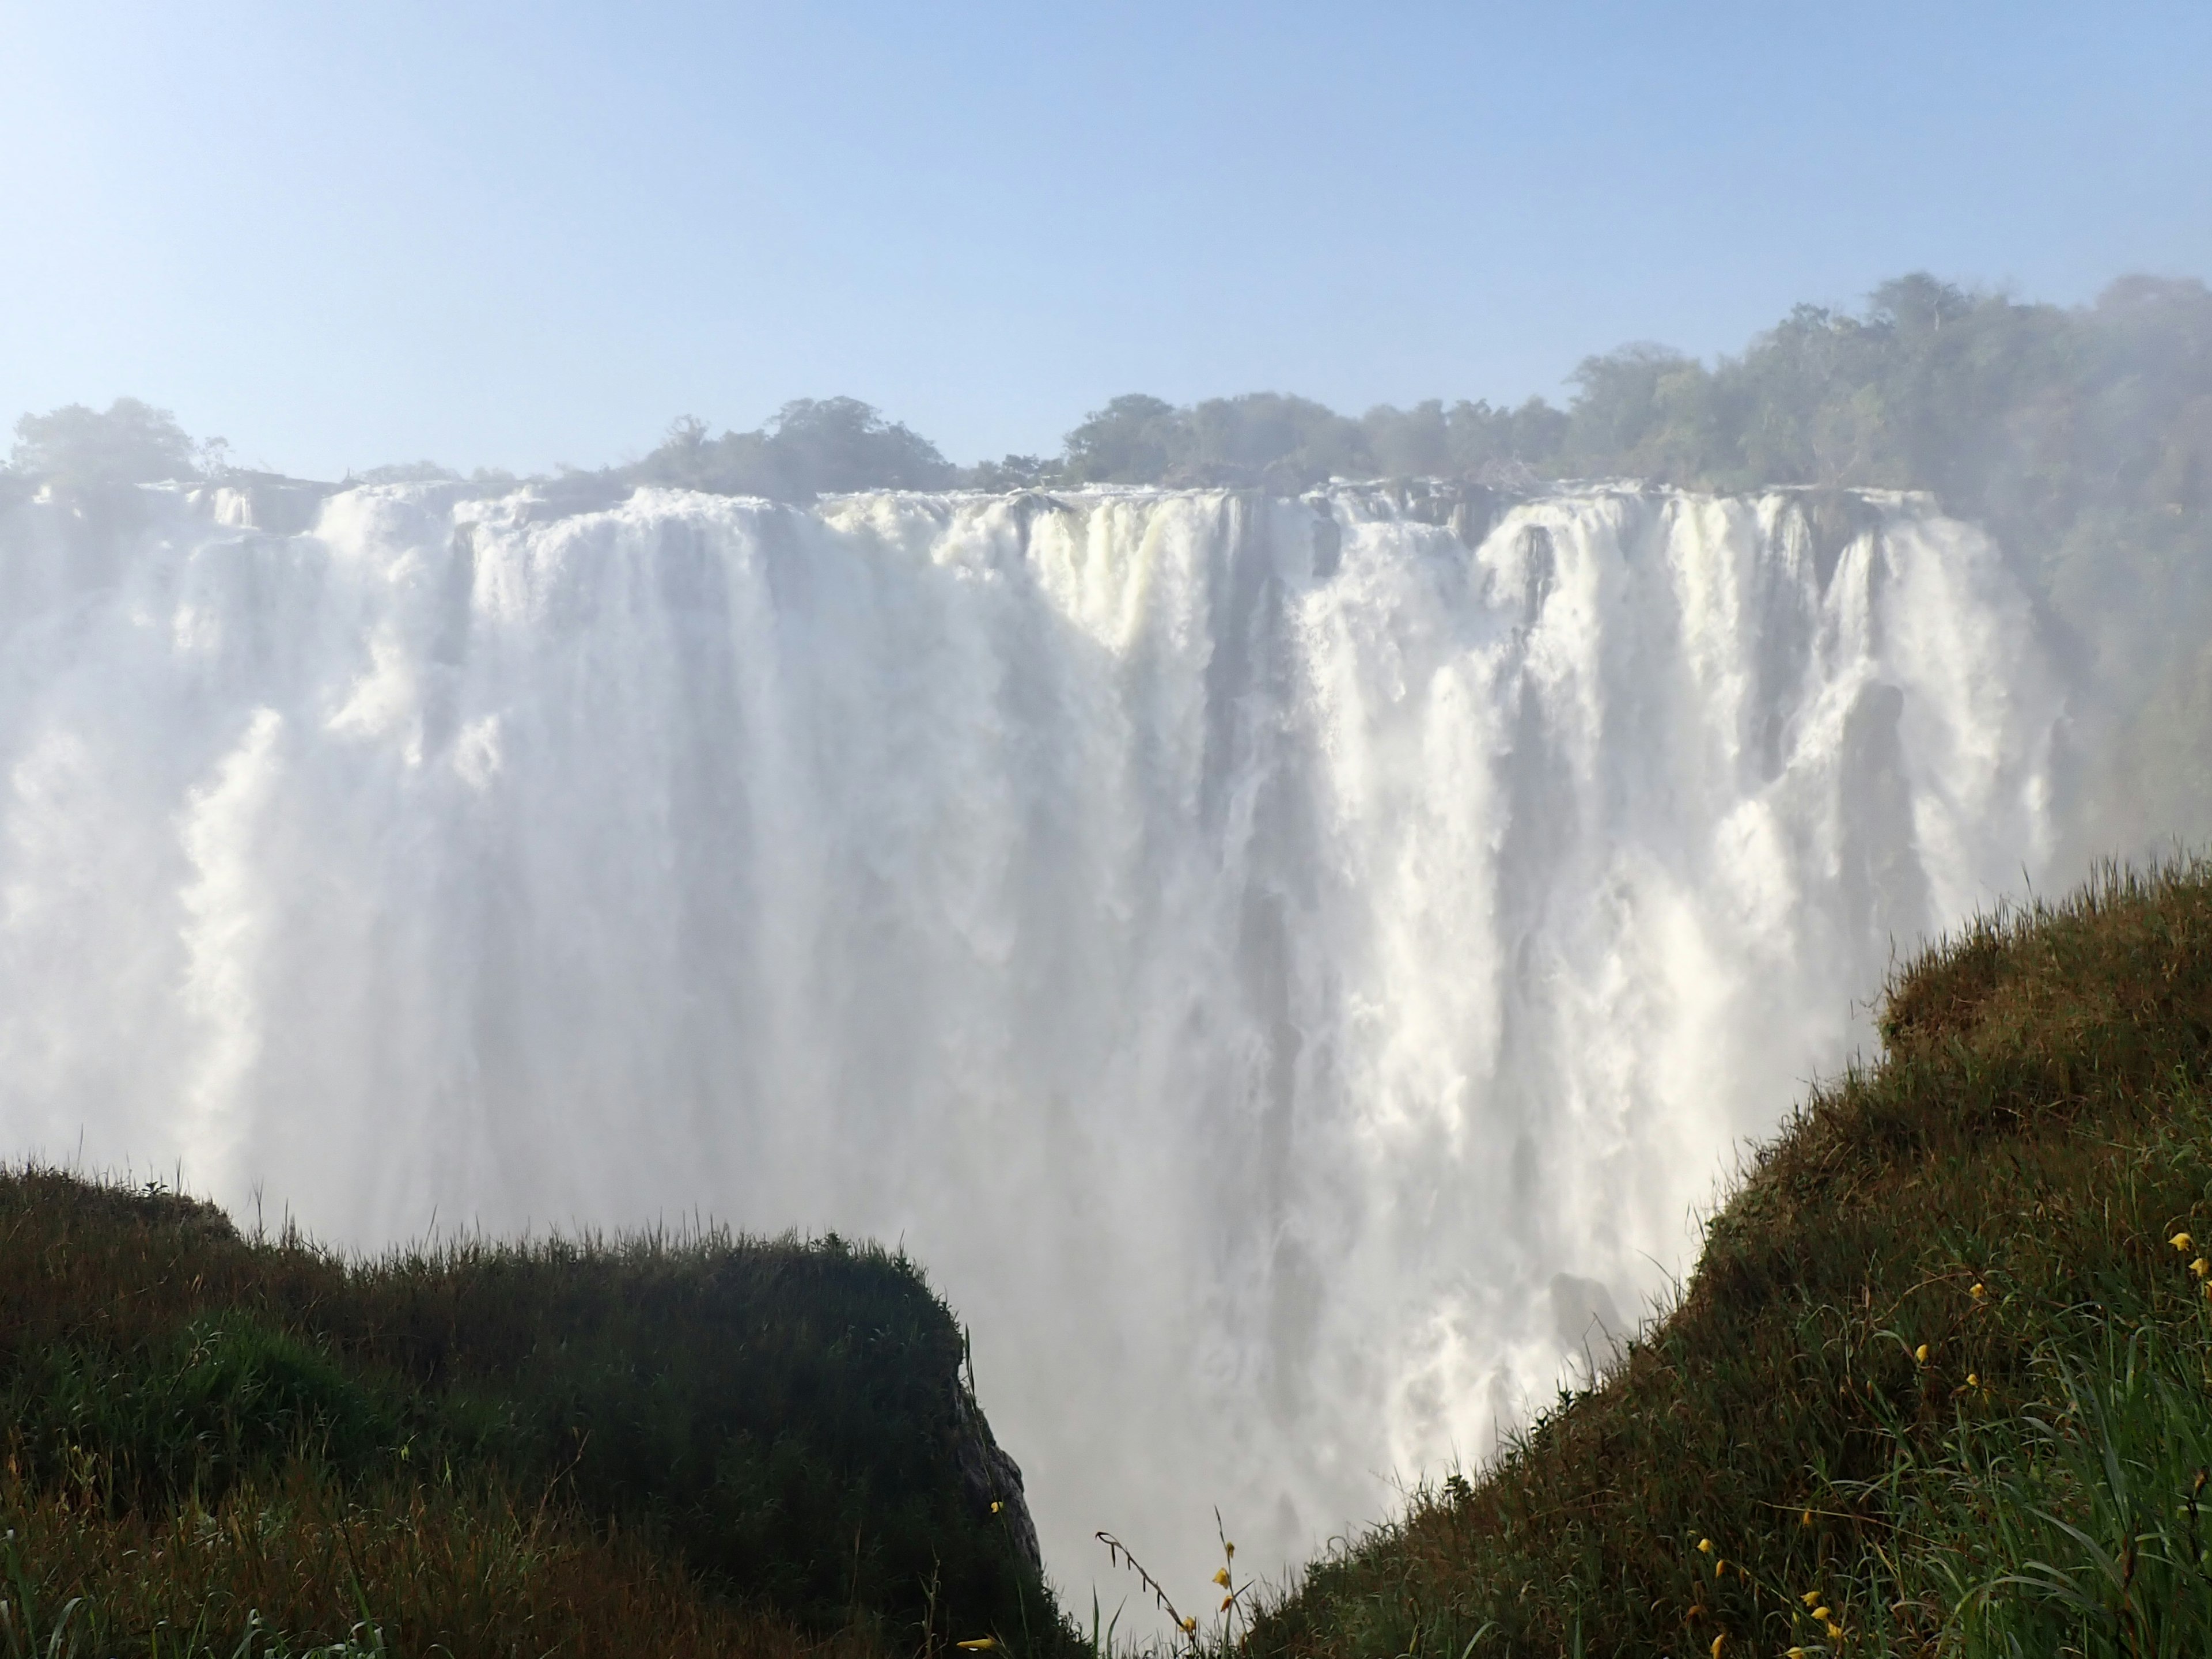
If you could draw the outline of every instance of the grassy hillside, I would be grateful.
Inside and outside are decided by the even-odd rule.
[[[992,1632],[1048,1647],[1059,1629],[1037,1573],[1017,1473],[995,1447],[962,1376],[963,1334],[909,1261],[837,1241],[762,1243],[726,1237],[507,1246],[477,1243],[354,1263],[297,1238],[246,1240],[216,1210],[156,1188],[132,1191],[33,1169],[0,1175],[0,1654],[294,1652],[337,1642],[362,1651],[453,1654],[908,1653]]]
[[[1258,1623],[1246,1650],[1273,1656],[1959,1654],[2212,1654],[2212,866],[2198,864],[2145,878],[2111,875],[2069,902],[1976,926],[1899,976],[1890,990],[1881,1063],[1818,1093],[1764,1154],[1717,1218],[1687,1291],[1595,1390],[1565,1398],[1484,1478],[1425,1492],[1403,1518],[1321,1563]]]

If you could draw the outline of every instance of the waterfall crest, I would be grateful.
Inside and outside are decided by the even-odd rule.
[[[104,514],[47,499],[0,517],[0,1131],[6,1150],[152,1170],[366,1246],[456,1226],[627,1224],[707,1213],[754,1231],[833,1229],[904,1242],[972,1326],[980,1386],[1003,1442],[1021,1461],[1055,1576],[1088,1580],[1101,1526],[1170,1564],[1205,1559],[1216,1504],[1263,1569],[1390,1507],[1389,1480],[1476,1460],[1682,1269],[1730,1154],[1844,1059],[1891,956],[2045,866],[2060,690],[1996,549],[1916,496],[1714,498],[1596,485],[1525,500],[1347,487],[1293,501],[1216,492],[836,497],[811,510],[660,490],[592,511],[415,484],[300,500],[219,489],[149,489]]]

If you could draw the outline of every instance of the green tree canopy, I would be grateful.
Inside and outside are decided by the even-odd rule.
[[[25,415],[15,423],[12,464],[19,473],[78,488],[200,477],[204,456],[220,450],[220,440],[198,447],[185,434],[172,414],[131,398],[118,398],[104,413],[82,404],[69,404],[44,415]]]
[[[1159,398],[1145,394],[1127,394],[1112,398],[1103,410],[1094,411],[1065,439],[1063,474],[1070,483],[1154,483],[1163,480],[1172,468],[1187,464],[1194,453],[1194,441],[1189,415]]]
[[[706,422],[689,415],[673,422],[663,443],[631,471],[638,481],[728,494],[758,495],[778,500],[805,501],[818,494],[872,489],[938,489],[955,482],[956,471],[933,444],[902,423],[890,422],[872,406],[849,397],[788,402],[766,428],[749,432],[726,431],[719,439],[709,438]]]

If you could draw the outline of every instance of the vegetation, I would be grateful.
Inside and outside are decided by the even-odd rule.
[[[228,447],[221,438],[198,444],[185,434],[172,414],[130,398],[120,398],[104,412],[80,404],[67,405],[42,416],[26,414],[17,422],[12,465],[17,474],[77,489],[201,477],[206,469],[220,470],[225,463]]]
[[[691,416],[677,420],[664,443],[630,471],[635,481],[730,494],[757,495],[777,500],[809,500],[818,493],[875,489],[930,489],[947,487],[955,481],[955,470],[932,444],[901,423],[888,423],[873,407],[850,398],[787,403],[767,428],[747,433],[726,431],[718,439],[708,438],[706,423]]]
[[[1594,1389],[1565,1395],[1477,1482],[1456,1477],[1418,1495],[1407,1516],[1311,1567],[1298,1589],[1265,1610],[1243,1651],[1253,1658],[1313,1655],[2199,1655],[2212,1646],[2212,865],[2196,863],[2140,878],[2111,872],[2069,902],[1981,921],[1899,975],[1887,995],[1882,1062],[1818,1092],[1753,1164],[1711,1227],[1687,1290]]]
[[[1042,1583],[1016,1471],[994,1446],[963,1376],[963,1337],[909,1261],[839,1241],[758,1243],[721,1235],[519,1246],[475,1243],[353,1263],[297,1237],[244,1239],[216,1210],[155,1188],[134,1191],[27,1169],[0,1176],[0,1655],[82,1651],[298,1651],[333,1643],[454,1654],[917,1651],[988,1634],[1047,1651],[1064,1637]]]

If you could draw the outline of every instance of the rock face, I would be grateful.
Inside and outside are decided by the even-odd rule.
[[[1003,1525],[1016,1552],[1033,1571],[1042,1573],[1042,1558],[1038,1535],[1026,1501],[1022,1474],[1017,1462],[996,1443],[983,1414],[963,1379],[956,1381],[958,1430],[953,1455],[963,1489],[981,1514],[993,1515]]]

